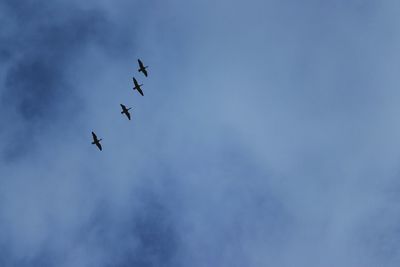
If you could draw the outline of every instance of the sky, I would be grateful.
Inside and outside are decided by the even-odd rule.
[[[70,0],[0,0],[0,266],[122,267],[127,266],[259,267],[272,266],[292,267],[345,266],[353,267],[398,266],[400,255],[400,96],[399,90],[400,1],[345,0],[329,1],[313,0],[207,0],[197,1],[175,0]],[[144,97],[132,90],[132,75],[143,84]],[[91,130],[103,139],[101,152],[91,144]],[[133,108],[131,122],[120,114],[120,103]],[[147,78],[137,71],[137,58],[149,65]]]

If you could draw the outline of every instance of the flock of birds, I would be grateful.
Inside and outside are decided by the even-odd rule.
[[[97,135],[92,131],[92,137],[93,139],[92,144],[95,144],[101,152],[102,149],[102,145],[100,143],[100,141],[102,141],[102,139],[98,139]],[[148,68],[148,66],[144,66],[143,62],[139,59],[138,60],[139,67],[138,71],[143,73],[146,78],[148,75],[146,68]],[[134,85],[133,90],[137,90],[142,96],[144,96],[143,92],[141,88],[141,86],[144,84],[139,84],[137,80],[133,76],[133,81]],[[129,120],[131,120],[131,116],[129,112],[129,110],[132,108],[127,108],[125,105],[121,104],[120,105],[122,109],[121,114],[125,114]]]

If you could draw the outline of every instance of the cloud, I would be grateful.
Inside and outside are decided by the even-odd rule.
[[[332,3],[281,1],[252,1],[244,3],[227,1],[205,1],[197,3],[176,0],[167,2],[90,1],[83,3],[59,1],[47,4],[25,1],[23,5],[3,1],[1,19],[10,25],[1,36],[2,78],[0,135],[5,142],[1,145],[0,194],[1,264],[5,266],[267,266],[395,266],[399,259],[397,227],[398,222],[397,141],[400,128],[396,126],[398,101],[396,67],[396,2],[377,4],[370,1],[341,1]],[[90,133],[93,129],[103,140],[104,151],[100,153],[90,145]],[[150,67],[148,80],[136,72],[136,60],[140,56]],[[131,122],[120,116],[119,103],[134,107]],[[144,83],[144,98],[132,90],[132,74]],[[28,137],[33,146],[26,149],[23,142]]]
[[[46,4],[42,2],[24,1],[26,2],[4,1],[2,5],[5,11],[4,18],[9,28],[2,36],[2,53],[7,59],[3,66],[5,75],[1,95],[2,107],[4,116],[2,129],[7,129],[6,135],[14,140],[5,148],[5,157],[13,159],[29,152],[23,144],[26,135],[35,141],[35,137],[47,129],[48,125],[53,125],[63,117],[69,116],[73,119],[84,106],[83,101],[74,87],[73,77],[68,76],[68,70],[74,66],[74,61],[83,54],[89,45],[108,46],[107,38],[115,37],[111,32],[110,24],[107,20],[106,13],[98,9],[84,10],[78,7],[63,2],[59,3]],[[68,126],[65,120],[62,127]],[[29,144],[35,146],[34,141]]]

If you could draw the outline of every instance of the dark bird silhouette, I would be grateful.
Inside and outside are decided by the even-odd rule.
[[[126,106],[122,104],[120,104],[120,105],[122,109],[121,114],[125,114],[128,118],[130,121],[131,119],[131,117],[129,111],[131,108],[126,108]]]
[[[102,149],[102,145],[101,147],[100,141],[103,139],[98,139],[95,133],[93,132],[92,131],[93,140],[92,144],[97,144],[95,145],[99,148],[100,152]]]
[[[143,73],[147,78],[148,74],[146,70],[147,67],[148,69],[148,66],[144,66],[144,65],[140,59],[138,59],[139,68],[138,71]]]
[[[135,78],[133,76],[133,80],[135,87],[133,89],[138,91],[142,96],[144,96],[143,92],[141,88],[141,86],[144,84],[139,84]]]

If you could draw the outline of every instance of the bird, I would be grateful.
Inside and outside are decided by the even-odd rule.
[[[92,131],[92,134],[93,140],[92,144],[96,144],[96,146],[100,149],[98,150],[102,151],[102,147],[100,143],[100,141],[103,139],[98,139],[95,133]]]
[[[146,70],[147,67],[148,69],[148,66],[144,66],[144,65],[140,59],[138,59],[139,68],[138,71],[143,73],[147,78],[148,74]]]
[[[128,118],[130,121],[131,119],[131,117],[129,111],[131,108],[126,108],[126,106],[122,104],[120,104],[120,105],[122,109],[121,114],[125,114]]]
[[[138,91],[142,96],[144,96],[143,92],[141,88],[141,86],[144,84],[139,84],[135,78],[133,76],[133,80],[135,87],[133,89]]]

